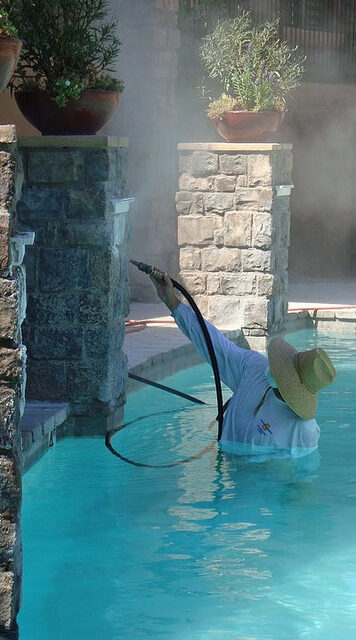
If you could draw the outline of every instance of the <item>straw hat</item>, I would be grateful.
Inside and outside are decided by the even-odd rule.
[[[279,392],[287,404],[297,415],[306,420],[315,417],[317,405],[317,392],[324,387],[329,385],[334,381],[336,373],[330,359],[324,350],[319,348],[298,352],[287,342],[279,338],[275,338],[268,344],[268,357],[270,370],[277,384]]]

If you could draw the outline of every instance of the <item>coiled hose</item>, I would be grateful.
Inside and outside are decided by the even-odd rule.
[[[224,411],[227,405],[224,406],[219,371],[213,344],[204,319],[198,307],[192,297],[184,287],[180,283],[173,279],[171,279],[173,286],[183,295],[190,305],[195,313],[205,339],[213,371],[218,411],[216,419],[218,424],[218,434],[217,441],[221,439],[223,424]],[[106,433],[105,443],[108,449],[116,456],[126,462],[135,466],[155,468],[167,468],[177,466],[201,457],[207,451],[212,448],[214,443],[210,444],[197,454],[173,463],[158,465],[147,464],[134,461],[124,456],[112,447],[111,443],[111,439],[113,435],[127,426],[132,423],[126,423],[111,431]],[[162,278],[165,276],[160,272],[156,270],[150,265],[132,260],[129,261],[139,268],[138,269],[149,275]],[[215,421],[215,418],[209,426],[210,428]]]

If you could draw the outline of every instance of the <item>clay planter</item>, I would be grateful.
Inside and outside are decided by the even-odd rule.
[[[281,123],[285,112],[274,111],[268,112],[232,111],[228,111],[221,117],[211,118],[218,132],[223,138],[229,142],[261,142],[271,140]]]
[[[22,41],[15,37],[9,36],[0,37],[0,92],[4,91],[17,65],[21,50],[22,45]]]
[[[84,90],[78,100],[70,99],[64,107],[59,107],[48,92],[39,90],[21,90],[15,91],[15,98],[19,108],[26,119],[44,135],[92,135],[98,132],[110,118],[118,107],[120,96],[118,91],[94,90]]]

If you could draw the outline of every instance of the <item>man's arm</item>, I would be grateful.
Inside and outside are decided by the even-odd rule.
[[[205,339],[198,321],[194,312],[190,307],[180,302],[175,294],[173,285],[167,273],[162,280],[151,276],[151,280],[155,286],[160,299],[164,302],[171,312],[178,326],[182,331],[192,342],[198,351],[204,359],[210,362],[210,358]],[[209,322],[205,320],[213,345],[217,360],[220,375],[222,380],[228,387],[234,391],[237,387],[240,381],[246,359],[256,353],[239,347],[226,338],[216,327]]]

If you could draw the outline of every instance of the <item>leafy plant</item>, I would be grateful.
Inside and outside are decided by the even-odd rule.
[[[219,86],[235,101],[235,110],[250,110],[255,111],[286,110],[287,100],[292,90],[298,86],[304,71],[304,59],[296,55],[296,48],[292,48],[288,43],[279,41],[277,28],[278,22],[266,22],[261,25],[254,25],[249,12],[241,11],[236,18],[220,21],[212,32],[203,38],[199,54],[210,78],[218,82]],[[223,108],[226,100],[220,98],[209,106],[208,113],[218,113],[219,105]]]
[[[115,72],[113,66],[119,54],[121,43],[117,35],[118,20],[108,18],[108,0],[19,0],[13,13],[14,21],[23,42],[23,49],[19,65],[11,83],[13,89],[28,87],[28,77],[32,79],[39,88],[49,91],[59,106],[64,106],[70,98],[78,99],[83,89],[91,87],[100,88],[102,78],[105,90],[109,87],[109,76],[114,87],[118,81],[103,72]]]
[[[0,37],[13,36],[17,36],[18,32],[14,24],[11,19],[11,11],[13,3],[5,2],[2,0],[0,2]]]

